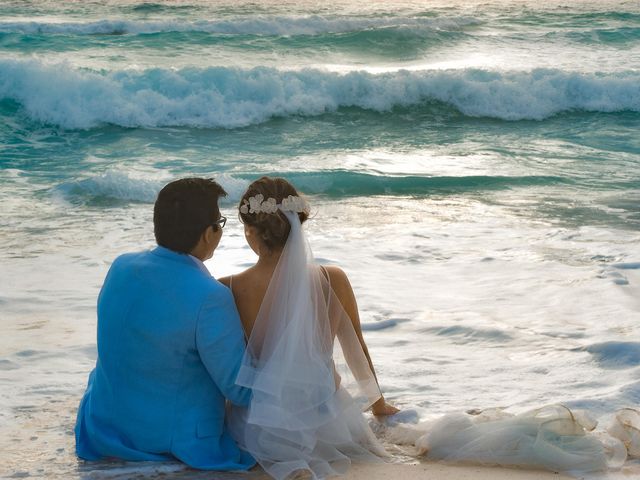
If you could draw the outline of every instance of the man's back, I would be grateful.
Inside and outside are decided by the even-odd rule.
[[[243,335],[231,293],[210,276],[195,258],[161,247],[149,252],[122,255],[112,265],[98,300],[98,361],[79,411],[76,432],[78,456],[88,459],[115,457],[130,460],[161,460],[175,457],[196,468],[219,469],[241,469],[250,467],[254,462],[248,455],[238,449],[224,428],[224,397],[241,406],[248,403],[250,391],[233,385],[244,350]]]

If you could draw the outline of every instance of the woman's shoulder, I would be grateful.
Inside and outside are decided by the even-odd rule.
[[[336,292],[345,290],[346,288],[351,289],[350,283],[347,275],[344,270],[340,267],[335,265],[324,265],[320,267],[327,277],[332,287]]]
[[[242,290],[250,287],[255,284],[255,276],[250,267],[249,269],[216,279],[221,283],[235,292],[237,290]]]
[[[242,282],[244,275],[245,271],[226,276],[216,279],[228,288],[233,290],[234,285]]]

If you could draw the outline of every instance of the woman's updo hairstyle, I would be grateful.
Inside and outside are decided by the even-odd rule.
[[[283,248],[287,240],[290,230],[290,225],[288,219],[279,209],[276,213],[267,213],[263,212],[255,213],[239,213],[240,220],[245,224],[256,228],[266,247],[272,250],[277,250]],[[301,196],[294,186],[284,178],[264,176],[250,184],[240,201],[240,206],[249,201],[249,197],[254,197],[259,194],[263,195],[265,200],[274,198],[277,204],[281,204],[283,199],[293,196]],[[308,212],[299,212],[298,215],[301,223],[303,223],[308,219]]]

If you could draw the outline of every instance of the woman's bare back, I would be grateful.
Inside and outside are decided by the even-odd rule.
[[[231,289],[247,339],[250,337],[255,321],[257,317],[271,278],[271,273],[258,271],[254,266],[240,273],[219,279],[224,284]]]
[[[250,336],[264,298],[273,273],[272,269],[261,269],[256,266],[254,266],[238,274],[219,279],[220,282],[229,287],[233,295],[247,339]],[[332,289],[333,287],[333,282],[338,273],[344,274],[341,270],[336,267],[321,267],[323,273],[327,279]],[[336,293],[344,308],[343,299]],[[347,312],[351,318],[351,314]]]

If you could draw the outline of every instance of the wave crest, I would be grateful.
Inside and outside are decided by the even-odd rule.
[[[58,185],[53,192],[54,196],[58,196],[70,201],[102,206],[117,205],[130,202],[153,203],[158,193],[166,182],[162,181],[137,178],[123,172],[115,171],[109,171],[104,174],[68,182]]]
[[[319,115],[348,106],[385,113],[396,107],[428,107],[435,102],[445,103],[465,115],[510,120],[541,120],[566,111],[610,112],[625,111],[640,112],[640,72],[589,74],[549,69],[539,69],[527,72],[506,72],[471,69],[449,70],[400,71],[379,74],[357,71],[344,74],[314,69],[287,71],[264,67],[245,69],[219,67],[171,69],[129,70],[106,73],[72,68],[67,64],[48,64],[34,60],[0,60],[0,98],[18,102],[31,119],[72,129],[87,129],[106,124],[130,127],[184,126],[206,128],[236,128],[264,122],[274,117]]]
[[[286,178],[307,194],[334,197],[382,196],[447,194],[506,189],[563,183],[569,182],[559,177],[535,176],[437,176],[432,177],[412,175],[404,176],[396,176],[339,170],[284,172],[269,172],[268,175]],[[59,196],[69,202],[102,206],[117,206],[129,202],[153,203],[159,191],[170,179],[147,178],[112,169],[102,174],[74,180],[60,184],[52,192],[54,196]],[[252,180],[257,178],[257,173],[226,173],[216,173],[215,178],[229,194],[221,203],[228,205],[237,203]]]
[[[345,170],[325,170],[320,172],[309,171],[299,172],[275,172],[268,175],[286,178],[307,194],[318,194],[341,197],[346,196],[401,195],[415,195],[446,194],[505,189],[565,183],[570,182],[560,177],[548,176],[431,176],[409,175],[388,175],[349,171]],[[235,175],[240,178],[251,180],[256,176],[242,175]]]
[[[457,30],[466,26],[479,24],[479,20],[469,16],[432,18],[418,17],[330,17],[317,15],[305,16],[259,16],[211,20],[189,21],[173,20],[169,21],[137,20],[102,20],[83,22],[0,21],[0,33],[94,35],[145,34],[169,32],[199,32],[230,35],[289,36],[300,35],[315,35],[329,33],[343,33],[374,29],[394,27]]]

